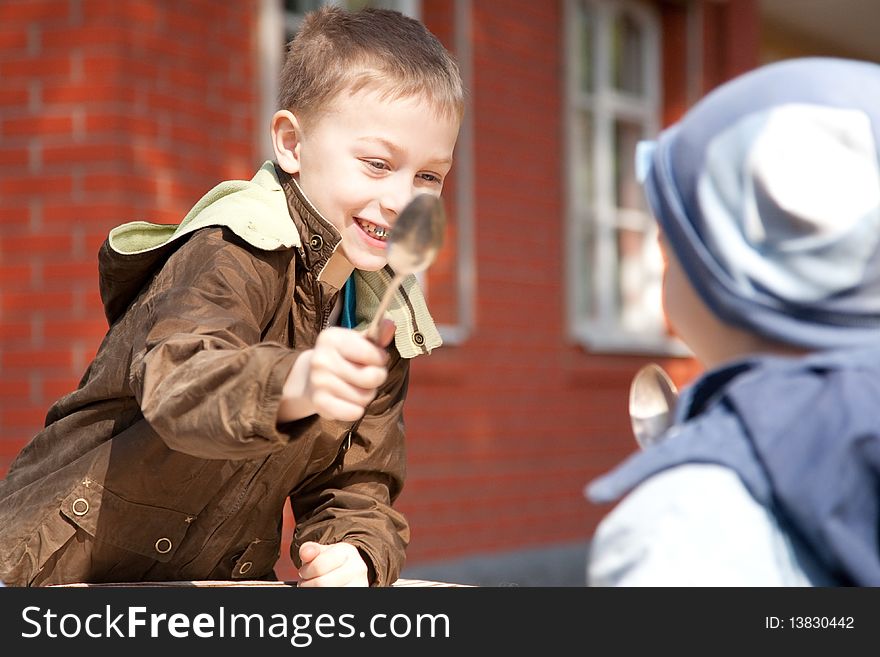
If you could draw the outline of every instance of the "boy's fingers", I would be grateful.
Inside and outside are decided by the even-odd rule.
[[[388,372],[384,367],[375,365],[360,366],[338,358],[335,362],[320,365],[314,369],[311,379],[311,385],[313,389],[322,389],[348,399],[357,400],[366,394],[370,399],[377,389],[387,380]]]
[[[332,545],[324,545],[313,542],[306,542],[300,548],[300,557],[303,565],[299,570],[301,579],[313,579],[327,574],[338,568],[345,561],[345,555]]]
[[[379,336],[377,342],[378,346],[385,347],[390,343],[395,334],[396,326],[394,322],[387,318],[383,318],[379,325],[378,336]]]
[[[355,548],[349,544],[341,543],[322,545],[311,543],[321,552],[311,561],[300,568],[300,579],[299,586],[308,587],[337,586],[369,586],[366,564]],[[304,544],[301,549],[305,548],[308,544]]]
[[[303,565],[312,562],[321,552],[322,547],[320,544],[313,542],[306,542],[299,548],[299,555]]]
[[[358,400],[352,400],[340,397],[329,391],[320,390],[314,394],[312,399],[317,413],[323,417],[343,421],[355,421],[363,415],[366,407],[372,400],[375,393],[371,393]]]
[[[384,365],[389,357],[382,346],[373,343],[364,335],[349,329],[339,329],[328,337],[328,346],[333,349],[343,358],[351,362],[363,365]],[[325,332],[330,331],[328,328]]]

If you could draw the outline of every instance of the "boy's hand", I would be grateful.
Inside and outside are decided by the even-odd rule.
[[[315,413],[325,418],[343,421],[355,421],[362,416],[366,407],[374,398],[378,389],[387,378],[386,364],[388,355],[384,348],[394,336],[394,323],[386,319],[381,326],[379,343],[373,343],[365,335],[350,329],[331,327],[324,330],[319,334],[314,348],[303,353],[296,361],[284,385],[278,412],[278,422],[284,422],[302,418]]]
[[[299,548],[299,555],[302,562],[299,572],[300,580],[298,586],[305,587],[364,587],[369,586],[367,566],[357,548],[350,544],[343,542],[329,545],[325,545],[314,542],[306,542]]]

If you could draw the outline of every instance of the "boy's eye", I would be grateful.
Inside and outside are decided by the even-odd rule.
[[[375,169],[380,170],[390,170],[388,164],[381,160],[377,160],[365,159],[364,162],[369,166]]]
[[[435,174],[431,173],[422,173],[418,176],[427,182],[433,184],[440,184],[442,181],[441,177]]]

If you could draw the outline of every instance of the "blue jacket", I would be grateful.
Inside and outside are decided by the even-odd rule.
[[[809,551],[830,581],[840,585],[880,586],[880,347],[815,353],[799,359],[763,356],[739,361],[707,373],[683,392],[676,411],[675,423],[661,442],[631,457],[615,470],[590,484],[586,494],[595,503],[615,501],[649,477],[668,468],[688,463],[714,463],[734,469],[757,502],[773,511],[785,531]]]

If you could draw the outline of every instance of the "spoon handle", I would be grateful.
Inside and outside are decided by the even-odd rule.
[[[389,285],[386,289],[380,304],[374,315],[372,320],[366,331],[366,337],[374,343],[378,344],[379,338],[379,325],[387,309],[394,294],[402,282],[404,277],[398,274],[396,274]]]

